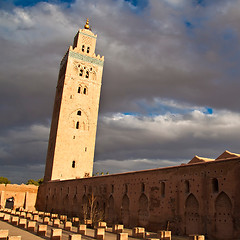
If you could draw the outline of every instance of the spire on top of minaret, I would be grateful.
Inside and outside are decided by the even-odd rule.
[[[84,27],[86,29],[90,29],[89,22],[89,20],[88,17],[86,23]]]

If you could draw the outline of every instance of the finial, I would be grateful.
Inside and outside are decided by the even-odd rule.
[[[85,29],[89,29],[90,28],[89,24],[89,20],[88,17],[86,23],[84,27]]]

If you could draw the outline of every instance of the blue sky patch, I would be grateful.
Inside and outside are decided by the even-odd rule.
[[[213,114],[213,109],[211,108],[206,108],[207,114],[211,114],[209,115]]]
[[[23,7],[33,6],[40,2],[59,3],[66,3],[70,4],[76,1],[74,0],[11,0],[13,1],[5,0],[1,0],[2,4],[4,3],[8,3],[10,2],[16,6]],[[1,3],[0,5],[1,7]]]

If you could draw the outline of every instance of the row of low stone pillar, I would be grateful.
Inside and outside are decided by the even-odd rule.
[[[36,222],[40,221],[39,220],[39,216],[43,218],[43,225],[39,225],[41,229],[37,229],[40,235],[43,231],[44,233],[45,226],[50,224],[52,221],[52,226],[56,228],[60,228],[60,224],[62,223],[64,224],[63,228],[67,231],[72,231],[72,225],[77,226],[77,232],[82,235],[86,235],[86,231],[87,225],[91,225],[92,222],[89,220],[85,220],[85,224],[80,224],[79,217],[73,217],[72,221],[68,221],[67,215],[60,215],[53,213],[33,211],[27,211],[21,208],[20,211],[17,211],[9,209],[0,209],[0,220],[2,212],[6,212],[19,217],[19,219],[16,217],[11,219],[13,225],[17,225],[17,221],[20,227],[26,227],[30,231],[35,228]],[[123,232],[124,226],[120,224],[114,224],[112,230],[112,232],[117,234],[117,240],[124,240],[128,239],[128,234]],[[107,226],[106,222],[98,222],[95,231],[95,239],[104,239],[105,233]],[[145,228],[141,227],[136,227],[132,229],[132,236],[136,238],[142,238],[151,239],[145,231]],[[157,239],[164,240],[171,240],[171,231],[157,231]],[[190,235],[188,240],[203,240],[205,239],[204,235]],[[8,216],[6,216],[4,221],[9,221]],[[25,220],[28,219],[28,224]],[[36,220],[35,225],[33,224]],[[20,219],[25,218],[27,219]]]
[[[33,221],[29,220],[15,216],[10,216],[9,214],[0,212],[0,219],[10,223],[15,226],[17,226],[26,229],[31,232],[35,232],[36,227],[37,225],[37,235],[42,236],[46,236],[47,232],[47,225],[43,224],[36,225],[36,221]],[[0,239],[3,240],[21,240],[21,236],[8,236],[8,230],[0,230]],[[51,228],[51,235],[50,239],[53,240],[60,240],[62,237],[62,229],[55,228]],[[69,240],[81,240],[81,234],[70,234],[69,236]]]

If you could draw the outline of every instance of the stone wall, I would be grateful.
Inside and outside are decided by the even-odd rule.
[[[240,235],[240,193],[239,189],[240,181],[239,175],[240,169],[240,157],[230,159],[214,161],[203,163],[189,164],[173,167],[110,175],[79,179],[60,181],[52,181],[42,184],[39,190],[36,209],[49,212],[65,214],[69,216],[77,216],[83,219],[83,205],[88,201],[88,197],[92,194],[97,197],[97,207],[105,212],[105,219],[109,224],[118,223],[122,223],[127,227],[141,226],[154,231],[167,229],[167,225],[174,234],[184,235],[195,234],[203,234],[209,237],[209,239],[237,239]]]
[[[0,184],[0,207],[5,207],[6,203],[6,200],[13,197],[14,199],[14,209],[21,207],[22,207],[28,210],[35,210],[35,206],[38,188],[37,186],[31,185],[26,185],[22,184],[22,185],[13,184],[9,184],[5,185],[6,184]]]

